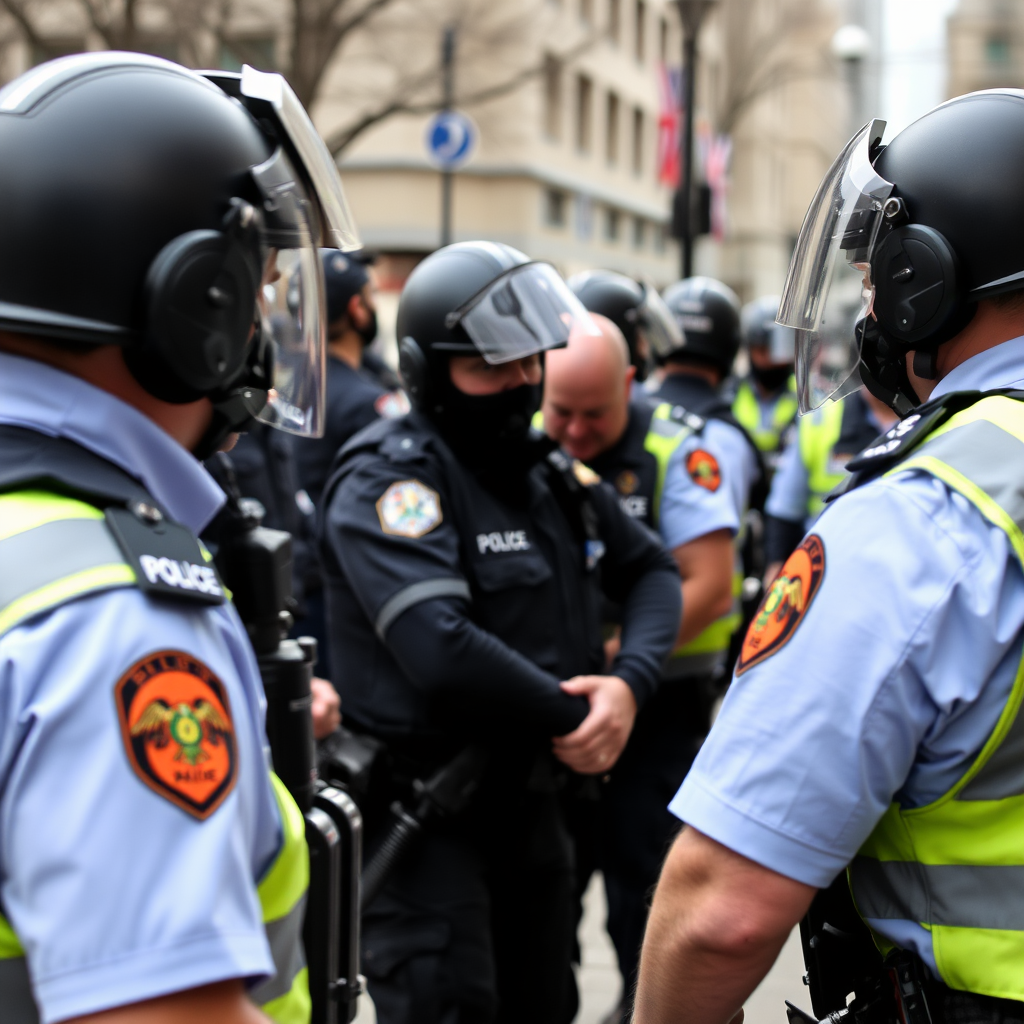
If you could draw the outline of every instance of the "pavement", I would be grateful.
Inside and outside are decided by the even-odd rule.
[[[599,1024],[618,1001],[620,994],[620,982],[613,948],[603,928],[605,909],[603,883],[597,875],[588,889],[581,931],[583,950],[583,962],[578,975],[581,997],[581,1008],[574,1024]],[[785,998],[809,1010],[810,1002],[801,980],[804,970],[798,932],[794,930],[772,970],[745,1005],[745,1024],[785,1024]],[[376,1017],[368,997],[363,997],[355,1024],[376,1024]]]

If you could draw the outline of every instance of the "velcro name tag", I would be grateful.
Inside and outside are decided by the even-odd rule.
[[[168,519],[152,506],[137,503],[133,508],[111,507],[105,511],[106,521],[122,552],[135,571],[140,589],[147,593],[212,605],[223,604],[226,599],[224,588],[212,563],[207,561],[196,536],[186,527]]]

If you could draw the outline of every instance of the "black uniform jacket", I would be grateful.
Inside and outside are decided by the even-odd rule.
[[[322,438],[295,440],[295,448],[299,484],[308,494],[314,505],[318,505],[333,462],[340,448],[354,435],[381,416],[383,405],[390,397],[390,393],[380,386],[370,373],[356,369],[335,356],[330,356],[327,361],[325,430]]]
[[[655,510],[653,506],[658,476],[658,463],[656,457],[645,448],[646,439],[657,403],[649,399],[632,399],[629,405],[627,427],[615,444],[589,461],[588,465],[617,491],[624,511],[650,528],[655,529]]]
[[[486,735],[546,739],[573,731],[588,713],[587,700],[562,693],[558,681],[605,671],[599,608],[601,590],[625,605],[622,651],[612,669],[632,686],[640,706],[656,685],[661,664],[674,642],[680,615],[680,588],[676,566],[655,537],[628,517],[607,485],[576,487],[579,496],[593,511],[589,537],[566,496],[565,476],[544,459],[530,470],[528,499],[513,504],[485,490],[453,454],[428,421],[415,413],[371,425],[341,451],[324,496],[321,542],[335,673],[348,724],[385,738],[452,739]],[[398,514],[410,505],[417,505],[404,520]]]

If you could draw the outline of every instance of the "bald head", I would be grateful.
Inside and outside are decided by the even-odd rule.
[[[617,442],[627,427],[629,394],[635,371],[630,364],[628,347],[620,330],[607,317],[591,314],[601,332],[597,336],[575,329],[566,348],[548,352],[545,360],[544,425],[546,432],[572,455],[584,461],[594,458]]]

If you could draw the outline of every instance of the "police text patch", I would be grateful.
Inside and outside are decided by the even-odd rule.
[[[737,676],[768,658],[786,644],[802,621],[819,589],[825,570],[825,554],[823,542],[817,534],[810,534],[789,557],[764,598],[746,634],[736,666]]]
[[[438,492],[414,479],[392,483],[377,502],[376,507],[382,530],[388,534],[410,538],[420,538],[441,523],[443,517]]]
[[[115,698],[124,746],[133,771],[146,786],[192,816],[203,821],[218,808],[236,784],[237,756],[235,736],[226,690],[217,676],[202,662],[186,652],[169,650],[153,653],[132,666],[115,685]]]

